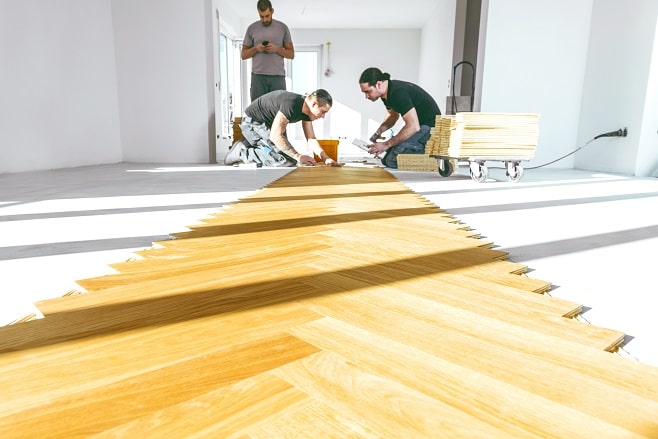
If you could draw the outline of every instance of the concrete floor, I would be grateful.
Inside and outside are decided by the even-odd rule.
[[[529,276],[551,282],[555,286],[549,294],[583,304],[586,311],[581,317],[593,324],[621,331],[628,335],[621,354],[658,367],[658,321],[655,317],[654,297],[656,293],[653,255],[658,242],[658,178],[639,178],[575,170],[529,169],[518,183],[508,182],[498,163],[489,161],[489,181],[477,184],[469,176],[467,167],[460,166],[455,174],[446,178],[427,172],[391,171],[415,191],[449,212],[509,253],[511,261],[526,264],[530,269]],[[254,169],[209,165],[165,165],[118,164],[68,169],[0,175],[0,326],[32,313],[39,314],[33,302],[82,290],[74,281],[114,272],[107,264],[134,258],[134,251],[150,247],[152,242],[167,239],[169,233],[183,230],[224,205],[251,193],[287,173],[290,169]]]

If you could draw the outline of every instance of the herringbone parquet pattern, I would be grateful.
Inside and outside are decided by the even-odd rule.
[[[612,354],[624,336],[617,331],[588,325],[571,318],[580,313],[580,305],[548,296],[550,283],[524,276],[525,267],[506,261],[506,256],[445,212],[418,196],[382,168],[299,168],[253,195],[223,209],[200,225],[139,254],[140,259],[114,264],[117,274],[78,281],[87,293],[39,303],[43,319],[0,328],[0,436],[4,438],[151,437],[357,438],[658,437],[658,370]]]

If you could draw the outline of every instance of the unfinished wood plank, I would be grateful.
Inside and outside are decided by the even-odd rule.
[[[375,376],[403,384],[459,411],[478,421],[464,425],[459,417],[443,416],[444,424],[441,431],[451,432],[460,437],[484,437],[488,434],[497,437],[618,437],[633,435],[629,431],[606,422],[594,422],[592,417],[563,405],[499,380],[491,380],[475,369],[456,364],[361,328],[349,325],[341,321],[327,318],[294,328],[293,332],[298,336],[319,347],[325,352],[335,352],[359,370],[368,371]],[[481,428],[482,422],[497,429],[496,433]],[[427,412],[424,416],[435,417],[436,413]],[[392,355],[382,356],[382,352],[396,352]],[[591,429],[583,430],[582,425],[592,425]],[[349,377],[339,377],[332,381],[345,380]],[[296,367],[298,363],[291,363],[289,368]]]
[[[221,288],[221,279],[213,282],[206,280],[206,285],[194,290],[185,285],[166,290],[166,282],[145,282],[150,288],[148,297],[135,298],[135,292],[139,290],[139,285],[132,285],[128,288],[110,288],[99,294],[85,294],[74,296],[77,300],[68,303],[66,312],[57,312],[46,318],[28,322],[19,328],[14,325],[0,328],[0,352],[4,352],[50,345],[72,339],[80,339],[110,333],[119,333],[134,329],[162,325],[171,325],[189,320],[240,312],[286,303],[319,292],[310,290],[307,285],[282,280],[271,282],[254,282],[246,285],[242,279],[236,285]]]
[[[541,343],[532,344],[521,337],[510,335],[516,345],[510,345],[490,339],[499,331],[494,328],[488,339],[473,337],[462,332],[462,326],[443,327],[420,317],[401,316],[397,312],[370,304],[364,304],[356,308],[347,305],[339,310],[337,306],[321,310],[335,319],[425,352],[449,362],[468,368],[485,376],[514,386],[593,417],[641,434],[658,430],[658,420],[654,415],[658,412],[657,387],[653,384],[647,390],[639,391],[633,386],[623,382],[615,369],[623,364],[624,359],[609,353],[560,340],[553,344],[552,349],[546,349],[548,337]],[[589,368],[581,363],[568,360],[574,349],[600,361],[600,365]],[[649,383],[655,382],[657,375],[655,369],[647,368],[650,376],[642,376],[638,369],[635,379],[645,380]],[[560,385],[545,378],[560,375]],[[531,353],[521,346],[527,342]]]
[[[344,358],[329,352],[322,352],[273,371],[280,378],[290,383],[313,398],[322,402],[340,413],[344,412],[355,415],[361,420],[365,427],[385,435],[389,432],[396,432],[396,436],[408,438],[425,438],[430,437],[440,431],[447,436],[472,432],[472,437],[503,437],[499,429],[447,404],[430,397],[425,394],[391,380],[387,380],[375,374],[361,370],[348,363]]]
[[[0,400],[3,417],[13,415],[20,411],[37,407],[70,394],[74,395],[108,386],[177,364],[195,360],[219,351],[226,351],[236,346],[246,346],[264,339],[276,337],[292,326],[320,318],[318,314],[292,304],[282,304],[281,306],[224,315],[219,318],[212,317],[156,327],[136,327],[131,331],[101,334],[95,337],[79,338],[70,337],[68,341],[4,354],[0,357],[0,386],[4,389],[6,398]],[[244,365],[245,371],[269,360],[265,358],[247,360],[255,365]],[[19,379],[26,370],[37,372],[25,382]]]
[[[245,436],[254,439],[289,438],[293,439],[320,438],[350,438],[354,439],[363,438],[375,439],[381,437],[381,433],[367,428],[362,420],[350,413],[340,412],[332,407],[315,400],[311,400],[308,404],[300,405],[293,410],[287,410],[276,415],[264,422],[258,424],[253,428],[247,430]]]
[[[313,402],[305,394],[295,389],[289,384],[268,373],[263,373],[181,403],[169,406],[145,416],[104,431],[93,436],[99,438],[134,437],[150,438],[175,437],[229,437],[238,436],[258,425],[267,422],[283,411],[290,411],[299,406],[306,406]]]
[[[252,342],[210,352],[204,355],[145,370],[141,374],[79,392],[69,392],[56,398],[49,398],[34,408],[15,413],[9,418],[0,418],[0,434],[13,430],[23,431],[29,429],[33,436],[43,437],[56,433],[60,437],[72,437],[85,435],[94,430],[100,431],[115,427],[131,420],[201,396],[211,391],[240,381],[295,360],[316,353],[318,349],[291,336],[280,335],[273,337],[265,337]],[[78,417],[75,423],[59,422],[83,410],[89,413],[98,413],[97,417]],[[259,352],[258,358],[254,357],[254,352]]]

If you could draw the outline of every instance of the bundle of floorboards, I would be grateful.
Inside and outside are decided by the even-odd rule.
[[[458,158],[491,158],[528,160],[534,156],[538,139],[538,126],[539,118],[538,114],[461,112],[455,115],[437,116],[435,126],[431,131],[431,136],[426,147],[426,154]]]
[[[87,293],[37,303],[45,318],[0,328],[0,438],[97,437],[148,438],[229,437],[275,438],[473,438],[574,438],[658,437],[658,370],[612,353],[623,339],[621,332],[588,325],[572,318],[582,310],[580,305],[544,294],[552,285],[523,275],[527,267],[506,261],[507,255],[441,209],[414,193],[384,169],[347,167],[302,167],[170,239],[139,253],[137,259],[112,265],[116,274],[78,281]]]
[[[240,127],[242,117],[234,117],[233,124],[232,129],[233,127],[233,142],[235,142],[243,139],[244,138]]]

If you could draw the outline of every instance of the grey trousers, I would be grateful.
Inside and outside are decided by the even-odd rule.
[[[252,73],[251,76],[250,97],[252,102],[261,96],[275,90],[286,90],[285,76],[269,75],[265,75]]]
[[[260,144],[265,147],[269,147],[273,144],[270,139],[270,129],[263,123],[256,122],[250,117],[246,116],[241,119],[240,128],[243,136],[250,144],[255,146]]]

